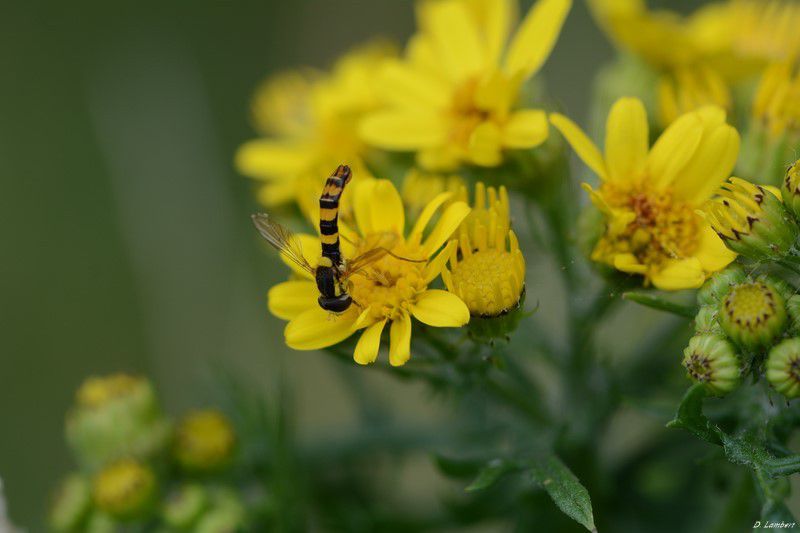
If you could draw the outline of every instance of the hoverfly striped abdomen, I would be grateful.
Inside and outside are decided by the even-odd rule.
[[[319,203],[320,209],[320,221],[319,226],[322,245],[322,256],[329,258],[335,268],[340,268],[343,264],[340,248],[338,226],[338,216],[339,204],[344,188],[350,180],[352,176],[350,168],[345,165],[340,165],[333,174],[327,178]]]

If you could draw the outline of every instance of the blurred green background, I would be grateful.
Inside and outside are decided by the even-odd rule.
[[[0,475],[4,479],[13,518],[31,531],[42,531],[44,510],[52,485],[72,467],[62,437],[63,417],[76,388],[85,376],[123,370],[145,373],[155,378],[170,413],[208,402],[214,365],[221,365],[268,390],[281,371],[294,381],[301,427],[313,432],[345,428],[349,414],[346,394],[331,375],[332,363],[318,354],[288,353],[282,342],[282,323],[266,314],[265,290],[286,272],[258,243],[247,216],[255,210],[251,184],[231,167],[235,147],[253,135],[248,116],[249,99],[257,82],[272,71],[298,65],[323,66],[353,45],[380,34],[402,42],[414,26],[411,1],[295,0],[291,2],[198,0],[191,2],[5,2],[0,19],[0,65],[5,78],[0,87],[0,240],[4,247],[0,270]],[[577,1],[554,53],[544,71],[550,87],[572,116],[584,117],[595,71],[612,57],[612,49],[590,19],[585,4]],[[402,403],[403,417],[413,419],[430,404],[424,398]],[[409,386],[374,377],[393,394],[408,396]],[[548,283],[538,279],[530,291]]]

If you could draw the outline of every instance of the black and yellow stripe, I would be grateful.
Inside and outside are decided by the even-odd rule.
[[[350,168],[345,165],[340,165],[326,181],[319,203],[320,209],[320,221],[319,226],[322,245],[322,256],[329,259],[333,264],[338,266],[342,264],[338,231],[338,218],[339,202],[345,186],[350,180],[352,176]]]

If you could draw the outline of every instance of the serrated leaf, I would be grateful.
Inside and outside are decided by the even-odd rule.
[[[702,410],[703,401],[706,396],[705,388],[700,384],[696,384],[689,389],[685,394],[679,406],[674,419],[666,425],[670,428],[680,428],[685,429],[699,438],[713,444],[722,445],[718,430],[713,425],[703,413]]]
[[[493,485],[502,477],[509,473],[519,469],[519,464],[503,459],[494,459],[488,463],[478,474],[474,481],[464,489],[468,492],[472,492],[485,489]]]
[[[590,496],[587,490],[578,479],[560,459],[553,455],[542,461],[535,463],[531,469],[532,477],[548,494],[561,511],[590,531],[596,531],[594,521]]]

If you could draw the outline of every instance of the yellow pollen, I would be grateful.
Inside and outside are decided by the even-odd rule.
[[[453,266],[450,277],[453,290],[465,303],[473,315],[488,317],[497,316],[517,306],[524,287],[524,261],[518,249],[515,253],[497,249],[479,250],[464,258]]]
[[[396,319],[414,303],[417,296],[427,288],[424,272],[427,262],[411,261],[405,259],[420,260],[423,256],[420,245],[398,240],[391,249],[392,255],[387,254],[360,273],[350,277],[351,286],[349,291],[354,301],[363,309],[369,308],[370,317],[375,321]],[[366,237],[356,252],[355,257],[371,249],[373,239]]]
[[[698,238],[701,220],[692,207],[684,202],[676,201],[669,192],[659,192],[644,190],[623,190],[610,184],[605,184],[600,191],[601,195],[610,206],[630,215],[631,221],[615,231],[607,231],[605,236],[600,240],[593,254],[593,259],[606,262],[613,266],[615,257],[620,254],[633,254],[642,265],[658,265],[670,259],[678,259],[691,256],[698,246]]]

